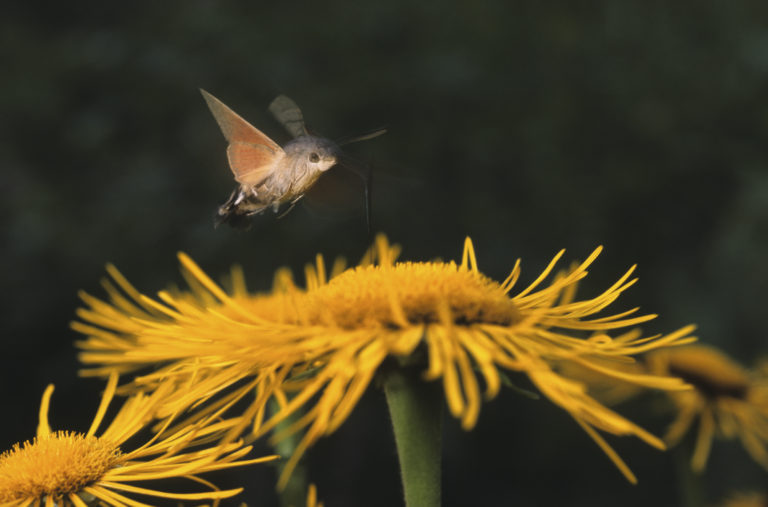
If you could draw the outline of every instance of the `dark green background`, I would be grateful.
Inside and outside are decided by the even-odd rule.
[[[216,278],[234,262],[244,263],[252,288],[268,290],[273,271],[284,264],[298,270],[318,252],[358,260],[367,242],[359,182],[339,169],[330,172],[303,205],[281,220],[265,214],[248,233],[213,227],[212,215],[234,185],[224,156],[225,142],[197,90],[203,86],[281,143],[287,138],[266,112],[267,103],[280,92],[302,104],[310,128],[334,138],[386,125],[387,136],[352,147],[354,155],[374,165],[374,227],[403,245],[403,259],[458,258],[465,235],[474,239],[482,271],[501,279],[521,256],[525,281],[532,279],[560,248],[568,248],[567,259],[584,258],[597,244],[606,246],[580,294],[596,295],[636,262],[641,281],[615,305],[618,311],[637,305],[662,317],[644,326],[647,333],[667,332],[693,321],[700,337],[748,363],[764,351],[768,274],[768,5],[764,2],[584,2],[545,5],[541,2],[329,2],[88,2],[4,4],[0,25],[0,205],[2,212],[2,449],[34,435],[40,395],[48,382],[57,384],[52,406],[54,427],[85,430],[96,408],[101,382],[76,378],[75,334],[68,329],[82,288],[99,296],[104,263],[113,261],[138,288],[150,294],[179,279],[175,252],[186,251]],[[444,505],[677,505],[674,457],[628,439],[610,439],[641,479],[638,487],[629,486],[578,426],[552,404],[506,393],[483,407],[477,429],[465,434],[454,419],[446,419]],[[310,472],[327,506],[397,505],[400,499],[395,453],[382,395],[370,392],[346,424],[307,455]],[[705,479],[710,501],[733,490],[764,485],[766,476],[736,444],[717,443]],[[240,473],[233,485],[250,482],[242,499],[253,505],[275,505],[273,469],[263,466]],[[668,418],[659,418],[647,405],[633,404],[622,410],[660,435]]]

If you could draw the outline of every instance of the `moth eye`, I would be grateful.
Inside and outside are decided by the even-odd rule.
[[[315,163],[320,161],[320,158],[318,154],[313,152],[309,156],[310,163],[311,162]]]

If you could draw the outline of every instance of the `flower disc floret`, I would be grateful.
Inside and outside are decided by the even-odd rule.
[[[441,311],[448,310],[454,323],[468,325],[483,323],[495,325],[507,326],[519,319],[519,313],[515,305],[498,283],[477,272],[459,268],[455,263],[417,263],[407,262],[388,266],[364,266],[347,271],[332,279],[325,285],[308,294],[307,306],[311,321],[318,323],[328,320],[345,329],[385,327],[397,328],[409,324],[426,324],[441,322]]]
[[[102,439],[73,432],[58,431],[47,436],[15,445],[12,449],[0,455],[0,502],[7,502],[24,498],[39,498],[47,496],[57,498],[76,493],[99,479],[119,461],[121,452],[115,445]]]

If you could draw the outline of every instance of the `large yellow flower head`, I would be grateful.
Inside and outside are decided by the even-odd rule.
[[[82,507],[96,499],[101,505],[120,506],[146,506],[132,497],[136,495],[181,500],[217,500],[237,495],[242,489],[220,490],[197,474],[272,460],[275,456],[246,460],[242,458],[252,449],[235,443],[209,445],[224,435],[234,421],[220,421],[216,416],[204,418],[196,423],[167,432],[161,431],[143,445],[133,450],[122,447],[126,441],[148,425],[170,385],[161,386],[150,395],[139,394],[127,400],[106,430],[96,435],[115,391],[118,375],[112,374],[91,427],[86,433],[52,430],[48,421],[48,410],[54,385],[49,385],[44,394],[40,410],[40,421],[35,439],[14,447],[0,455],[0,504],[9,506],[46,505],[71,505]],[[183,477],[205,486],[207,491],[196,493],[177,493],[135,486],[134,482]]]
[[[667,392],[678,414],[666,433],[665,440],[669,445],[677,445],[698,419],[698,432],[691,462],[692,469],[700,473],[705,468],[713,440],[716,435],[728,439],[738,438],[752,458],[768,470],[768,376],[764,370],[749,371],[715,348],[700,345],[651,352],[646,359],[648,371],[655,374],[677,376],[691,384],[695,389],[682,392]]]
[[[159,293],[159,302],[139,294],[114,268],[108,268],[122,291],[108,283],[109,303],[84,295],[89,309],[80,309],[74,328],[89,337],[81,343],[81,361],[96,366],[89,374],[103,375],[112,370],[129,371],[155,364],[157,371],[135,379],[134,388],[146,388],[165,378],[176,378],[185,386],[169,397],[166,409],[169,413],[194,404],[230,386],[236,386],[208,410],[256,390],[256,398],[244,415],[256,435],[263,435],[302,407],[307,413],[272,438],[280,439],[296,431],[304,431],[303,439],[288,464],[282,480],[309,445],[341,426],[373,379],[392,361],[402,367],[422,369],[424,381],[441,381],[449,412],[468,430],[476,424],[483,398],[492,399],[499,391],[505,371],[523,372],[545,396],[568,412],[600,446],[632,482],[634,476],[596,430],[619,435],[634,435],[660,449],[663,442],[589,396],[583,383],[560,376],[552,365],[572,361],[606,376],[661,389],[687,389],[682,380],[625,372],[609,365],[632,361],[630,356],[661,347],[690,343],[691,326],[665,336],[642,337],[636,330],[611,337],[606,332],[649,321],[654,315],[634,316],[636,309],[610,315],[596,316],[634,282],[631,269],[603,293],[591,299],[575,300],[575,288],[601,250],[595,250],[583,263],[553,276],[561,251],[534,282],[524,289],[513,292],[521,272],[519,260],[505,281],[498,283],[479,272],[471,241],[467,238],[461,262],[395,262],[399,251],[381,236],[359,267],[344,270],[337,264],[328,278],[321,256],[306,271],[306,288],[298,288],[287,271],[279,271],[271,295],[249,295],[238,271],[227,294],[184,254],[179,255],[192,291]],[[274,396],[283,407],[271,419],[263,421],[265,400]]]

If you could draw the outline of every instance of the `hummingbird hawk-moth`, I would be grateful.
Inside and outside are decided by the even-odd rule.
[[[282,147],[256,128],[211,94],[201,89],[202,95],[228,142],[227,155],[230,167],[238,185],[229,198],[218,210],[217,223],[227,222],[234,226],[247,225],[250,217],[271,207],[276,214],[284,203],[290,206],[281,216],[291,210],[323,173],[338,163],[341,156],[340,144],[373,138],[384,133],[383,129],[340,143],[310,134],[306,128],[301,110],[290,98],[280,95],[272,101],[268,109],[294,138]]]

